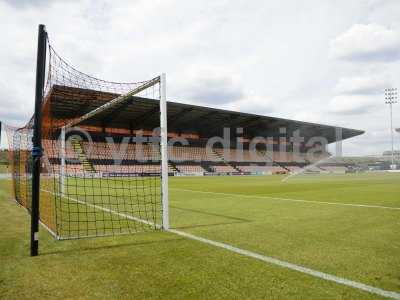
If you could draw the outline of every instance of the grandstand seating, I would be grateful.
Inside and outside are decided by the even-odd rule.
[[[274,152],[273,155],[273,159],[275,162],[282,163],[288,163],[293,161],[293,154],[289,152]]]
[[[212,162],[223,161],[214,151],[205,147],[193,147],[189,146],[181,147],[173,146],[169,146],[168,149],[169,155],[169,159],[173,161],[214,161]]]
[[[210,169],[214,171],[213,172],[222,173],[226,173],[239,172],[236,169],[229,165],[212,165],[211,164]]]
[[[148,144],[134,144],[130,143],[125,145],[116,143],[112,145],[108,144],[104,142],[100,142],[92,143],[85,142],[83,143],[85,151],[88,155],[89,159],[102,159],[109,158],[125,160],[134,160],[143,161],[160,160],[159,150],[155,147]]]
[[[181,173],[202,173],[206,171],[199,165],[176,165],[177,170]]]
[[[73,174],[80,173],[84,173],[83,166],[84,165],[78,164],[66,164],[65,169],[66,174]],[[49,171],[52,171],[56,173],[60,173],[60,164],[52,164],[50,167],[51,170]]]
[[[162,166],[158,165],[150,165],[146,164],[134,165],[115,165],[109,164],[107,165],[94,165],[95,170],[98,172],[121,173],[159,173]],[[169,172],[173,172],[173,168],[169,168]]]
[[[270,157],[269,157],[264,153],[257,151],[244,150],[230,149],[215,149],[215,152],[224,160],[230,162],[228,161],[241,162],[270,162],[272,161]]]
[[[239,169],[243,172],[255,172],[262,173],[260,172],[269,173],[275,174],[276,173],[282,173],[286,171],[282,167],[276,166],[265,166],[253,165],[249,165],[247,166],[238,166]]]
[[[242,172],[261,173],[276,173],[299,172],[304,165],[311,163],[307,158],[306,154],[285,152],[269,152],[232,149],[224,149],[219,148],[209,149],[198,142],[195,146],[168,146],[169,161],[169,172],[190,174],[207,172],[228,173]],[[158,148],[146,143],[140,144],[130,143],[126,144],[118,143],[110,144],[103,138],[98,138],[96,142],[78,141],[67,142],[65,152],[66,158],[73,161],[66,165],[66,173],[73,173],[107,172],[114,173],[160,173],[160,153]],[[43,140],[43,146],[48,157],[52,160],[53,168],[59,170],[60,158],[60,142],[56,140]],[[312,166],[306,169],[311,172],[346,172],[346,167],[329,166],[321,168]],[[313,160],[325,158],[328,154],[322,154]]]
[[[46,152],[50,159],[51,158],[55,158],[60,157],[61,150],[61,146],[59,141],[57,140],[48,140],[44,139],[42,143],[44,144],[42,145]],[[69,159],[78,159],[78,156],[76,152],[75,152],[71,143],[66,143],[65,148],[65,157]]]

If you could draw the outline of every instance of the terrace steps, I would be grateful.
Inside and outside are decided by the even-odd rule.
[[[71,144],[74,151],[77,155],[78,159],[81,163],[84,171],[89,173],[93,173],[96,171],[95,170],[92,164],[89,160],[86,154],[80,141],[77,139],[72,138],[71,140]]]
[[[228,166],[231,167],[238,172],[241,172],[241,170],[239,169],[234,165],[225,160],[224,156],[222,155],[224,154],[219,153],[213,149],[212,150],[212,151],[215,155],[217,157]]]

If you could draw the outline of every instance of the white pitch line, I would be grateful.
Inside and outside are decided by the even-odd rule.
[[[396,207],[392,207],[373,205],[358,204],[344,203],[331,202],[321,201],[317,201],[298,199],[286,198],[266,196],[259,196],[253,195],[255,196],[241,194],[237,194],[218,192],[203,191],[197,190],[186,189],[174,188],[169,188],[172,190],[183,191],[197,193],[210,194],[226,196],[231,196],[243,198],[243,197],[247,198],[268,199],[283,201],[296,202],[310,203],[315,204],[322,204],[331,205],[346,206],[357,207],[374,208],[394,210],[400,210],[400,208]]]
[[[267,256],[247,250],[235,247],[231,245],[196,236],[185,232],[172,229],[169,229],[165,231],[187,238],[194,240],[230,251],[238,254],[256,259],[267,263],[272,264],[319,278],[325,280],[330,281],[357,289],[361,290],[381,296],[393,299],[400,300],[400,293],[385,290],[358,282],[315,270]],[[118,215],[133,220],[145,223],[154,226],[161,226],[152,222],[140,219],[133,216],[117,212],[113,210],[89,203],[63,195],[57,194],[62,197],[91,207]],[[42,189],[44,191],[56,195],[56,193]]]
[[[54,238],[59,239],[59,236],[53,231],[45,224],[40,220],[39,221],[40,225],[48,231]],[[13,201],[20,207],[26,210],[27,213],[30,214],[29,210],[15,199],[12,199],[12,201]]]
[[[326,273],[318,271],[298,265],[280,260],[253,252],[235,247],[231,245],[207,239],[200,237],[184,232],[171,229],[168,231],[187,238],[194,240],[217,247],[225,249],[235,253],[249,257],[286,268],[310,275],[318,278],[344,285],[378,295],[385,297],[400,300],[400,293],[385,290],[347,279]]]

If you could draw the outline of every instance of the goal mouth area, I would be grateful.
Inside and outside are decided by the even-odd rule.
[[[165,150],[163,154],[162,138],[166,139],[165,92],[165,75],[161,75],[145,81],[129,83],[121,83],[102,80],[86,74],[73,67],[58,55],[46,39],[46,81],[40,110],[41,114],[40,126],[41,135],[39,151],[31,145],[35,118],[31,118],[27,125],[11,134],[12,143],[10,147],[13,164],[12,173],[16,201],[30,211],[32,203],[31,199],[32,183],[32,161],[31,152],[35,151],[41,155],[39,198],[39,216],[41,224],[58,240],[124,234],[164,229],[168,227],[168,205],[167,180],[168,172],[163,171],[168,165],[162,162],[167,159]],[[113,159],[111,153],[100,147],[105,141],[105,137],[118,138],[119,134],[129,132],[132,136],[132,116],[130,110],[140,98],[152,101],[155,127],[165,129],[153,132],[155,149],[146,153],[145,163],[136,165],[131,173],[121,172],[110,163]],[[93,153],[89,153],[88,145],[84,139],[70,139],[70,134],[77,130],[82,136],[91,138],[90,133],[97,133],[97,140],[92,141],[97,145]]]
[[[49,167],[55,175],[53,189],[43,189],[57,199],[55,211],[57,226],[57,232],[59,239],[73,239],[77,238],[125,234],[164,229],[166,225],[165,197],[163,192],[165,181],[163,176],[162,149],[161,143],[162,137],[162,131],[151,132],[157,137],[152,142],[154,146],[151,152],[147,147],[145,160],[148,164],[137,164],[129,165],[133,170],[129,173],[122,171],[123,167],[115,163],[111,163],[114,155],[104,147],[108,138],[112,140],[117,139],[122,132],[132,132],[127,127],[128,123],[124,121],[125,127],[115,128],[114,124],[123,118],[123,113],[136,104],[134,95],[139,94],[149,88],[155,93],[151,98],[158,103],[157,109],[161,115],[161,79],[158,77],[137,87],[126,94],[115,97],[115,94],[105,94],[112,100],[102,99],[105,103],[78,117],[67,120],[56,115],[51,116],[56,122],[63,121],[49,135],[46,141],[49,158]],[[89,138],[89,142],[66,134],[66,130],[77,131]],[[135,156],[134,149],[130,144],[131,148],[127,149],[127,155]],[[86,96],[96,94],[96,91],[85,90]],[[87,130],[91,129],[91,133],[95,132],[98,124],[95,140]],[[75,111],[77,103],[73,103],[71,110]],[[157,127],[161,127],[161,122],[159,118]],[[53,139],[58,135],[58,140]],[[87,109],[93,108],[88,105]],[[154,84],[158,86],[153,89]],[[73,160],[74,164],[69,163]]]

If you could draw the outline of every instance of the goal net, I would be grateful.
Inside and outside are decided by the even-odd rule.
[[[32,147],[32,130],[29,128],[16,128],[6,125],[4,125],[7,136],[8,144],[9,146],[10,164],[12,172],[13,182],[13,188],[16,201],[30,212],[31,206],[31,195],[32,185],[31,181],[32,169],[32,159],[31,155]]]
[[[166,141],[165,76],[161,75],[146,81],[131,83],[116,83],[95,78],[75,69],[59,56],[48,43],[48,55],[47,78],[42,106],[42,144],[43,152],[41,168],[40,203],[40,221],[57,239],[66,239],[113,235],[168,228],[167,184],[168,176],[167,155],[165,149]],[[29,210],[30,206],[32,133],[32,120],[24,127],[17,130],[8,130],[12,157],[12,172],[16,200]]]

